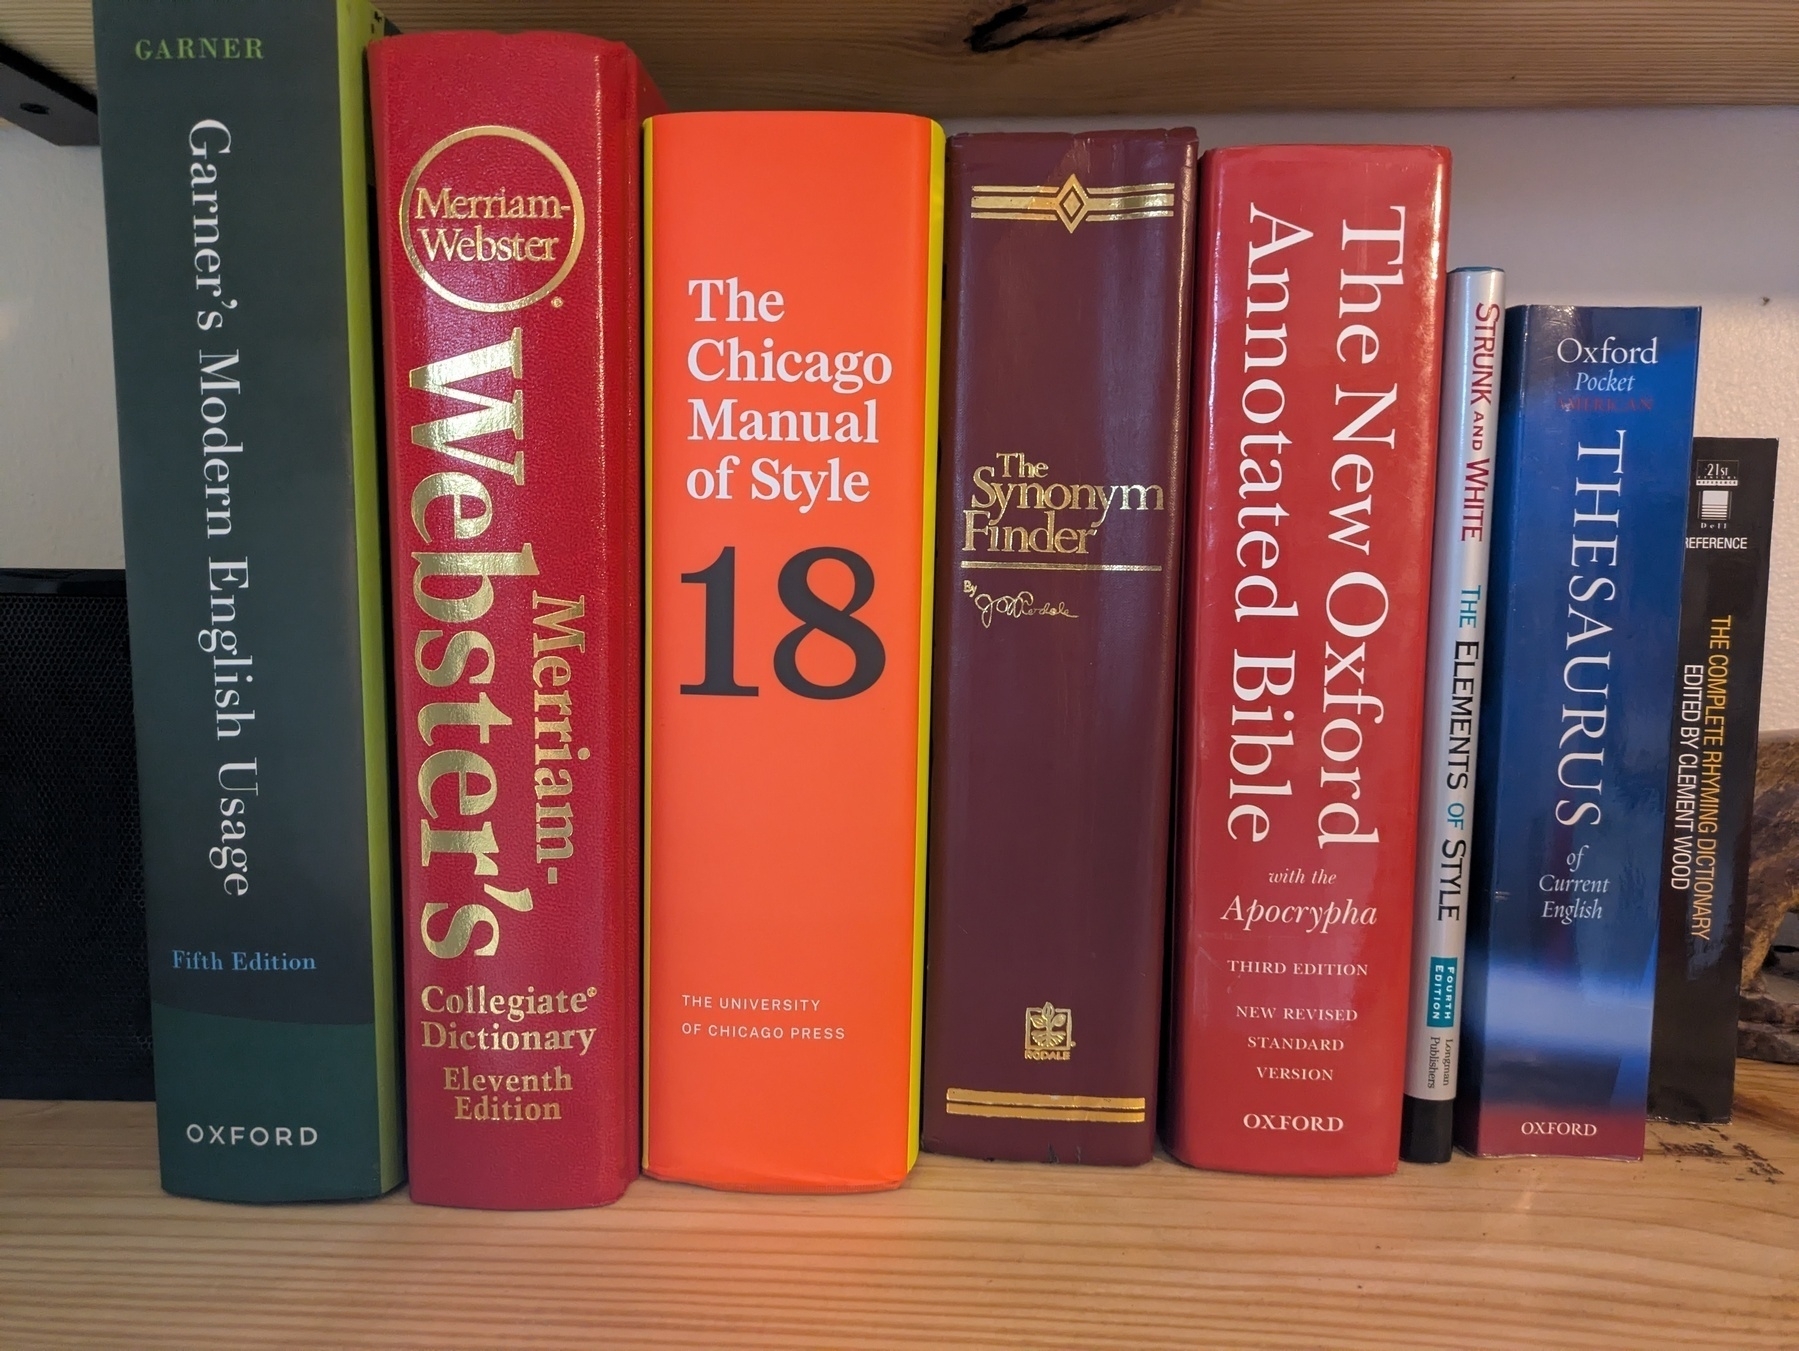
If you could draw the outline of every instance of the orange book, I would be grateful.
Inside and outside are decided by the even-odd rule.
[[[931,120],[890,114],[728,113],[657,116],[645,125],[649,532],[644,1170],[661,1178],[753,1191],[842,1192],[897,1187],[917,1153],[931,572],[936,459],[943,134]]]

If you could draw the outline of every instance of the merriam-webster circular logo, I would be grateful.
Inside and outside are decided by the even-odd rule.
[[[584,237],[584,206],[576,179],[562,158],[540,138],[516,128],[480,124],[447,135],[422,156],[408,178],[399,205],[399,226],[407,258],[424,283],[448,302],[471,311],[494,313],[525,308],[552,294],[578,261]]]

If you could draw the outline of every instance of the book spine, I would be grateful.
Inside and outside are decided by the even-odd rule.
[[[1257,1172],[1375,1175],[1396,1167],[1404,1055],[1441,339],[1448,152],[1430,147],[1299,147],[1212,151],[1205,161],[1195,546],[1189,550],[1179,863],[1165,1140],[1178,1158],[1202,1166]]]
[[[938,314],[941,294],[942,132],[928,119],[879,114],[664,115],[648,123],[650,506],[645,1168],[655,1176],[722,1187],[783,1191],[856,1191],[898,1186],[917,1150]]]
[[[96,57],[105,103],[105,181],[162,1178],[168,1191],[214,1199],[276,1201],[377,1196],[402,1180],[394,992],[390,805],[362,71],[362,51],[383,21],[357,0],[164,0],[146,5],[104,0],[96,6]]]
[[[577,35],[441,33],[383,39],[370,50],[386,327],[395,681],[399,716],[409,1127],[415,1201],[508,1210],[597,1205],[616,1199],[637,1173],[640,637],[638,555],[641,505],[638,377],[639,127],[653,92],[627,48]]]
[[[1191,131],[993,135],[954,137],[949,148],[945,481],[940,504],[924,1110],[925,1147],[975,1157],[1122,1164],[1145,1163],[1153,1152],[1172,757],[1174,671],[1188,414],[1197,154]],[[1061,323],[1067,313],[1105,317],[1104,323]]]
[[[1668,817],[1663,847],[1659,948],[1648,1097],[1649,1115],[1679,1122],[1729,1121],[1734,1087],[1743,933],[1748,883],[1777,445],[1773,440],[1699,438],[1694,441],[1686,523],[1686,561],[1681,597],[1676,716],[1671,729]]]
[[[1448,274],[1429,632],[1426,671],[1411,1000],[1400,1155],[1409,1162],[1444,1162],[1450,1158],[1460,1019],[1460,977],[1465,945],[1470,843],[1484,639],[1488,603],[1489,516],[1501,364],[1504,274],[1495,268],[1467,268]]]
[[[1456,1142],[1472,1153],[1639,1157],[1642,1152],[1678,618],[1699,325],[1699,311],[1536,306],[1508,311],[1489,583],[1492,594],[1476,788],[1472,897],[1464,988],[1463,1062],[1456,1106]]]

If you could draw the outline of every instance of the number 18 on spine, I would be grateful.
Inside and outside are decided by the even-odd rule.
[[[1427,669],[1411,997],[1400,1153],[1410,1163],[1446,1162],[1450,1158],[1461,1019],[1461,981],[1468,911],[1476,762],[1488,597],[1489,528],[1503,340],[1503,271],[1482,267],[1453,270],[1448,279]]]

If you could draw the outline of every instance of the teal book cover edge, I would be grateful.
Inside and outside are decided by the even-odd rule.
[[[402,1181],[390,768],[368,225],[367,135],[362,52],[383,21],[363,0],[97,0],[95,17],[128,587],[139,754],[162,1182],[167,1191],[214,1199],[269,1202],[378,1196]]]

